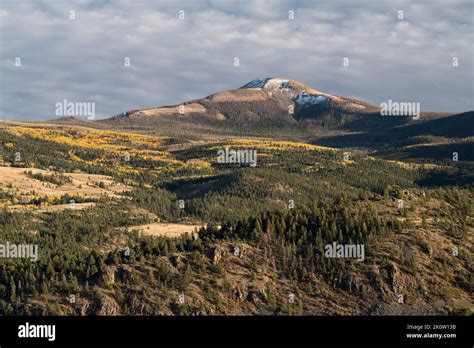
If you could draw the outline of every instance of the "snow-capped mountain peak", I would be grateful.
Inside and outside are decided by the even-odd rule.
[[[272,89],[289,90],[293,88],[290,85],[290,81],[289,79],[277,78],[258,78],[256,79],[251,81],[245,85],[240,88],[243,89]]]

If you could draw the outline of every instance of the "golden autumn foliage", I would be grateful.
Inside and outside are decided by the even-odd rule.
[[[325,151],[336,151],[335,149],[328,147],[320,146],[297,142],[280,140],[258,139],[259,138],[251,139],[236,138],[227,141],[228,146],[234,146],[251,148],[272,151],[279,150],[302,149],[306,150]],[[218,149],[218,147],[214,147],[213,149]]]

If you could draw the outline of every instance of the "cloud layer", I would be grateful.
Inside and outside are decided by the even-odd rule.
[[[296,79],[325,92],[357,98],[378,104],[388,100],[420,102],[422,111],[472,111],[474,90],[473,3],[469,1],[353,1],[260,1],[108,1],[2,1],[0,5],[0,119],[41,120],[55,118],[55,104],[64,100],[76,102],[95,102],[98,117],[107,117],[132,109],[172,104],[206,96],[216,91],[236,88],[257,77],[283,76]],[[240,67],[234,67],[234,57],[239,57]],[[343,67],[344,57],[349,58],[349,66]],[[15,58],[21,58],[21,66],[15,66]],[[459,63],[459,67],[452,67],[455,56]],[[129,67],[123,65],[127,56],[131,63]],[[71,11],[75,11],[75,19],[70,19]],[[289,19],[289,11],[293,11],[294,19]],[[184,19],[180,19],[180,11],[184,11]],[[402,10],[404,19],[398,18]]]

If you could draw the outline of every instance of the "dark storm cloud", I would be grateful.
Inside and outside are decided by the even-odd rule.
[[[171,104],[205,96],[219,90],[236,88],[257,77],[282,76],[293,78],[325,92],[358,98],[378,104],[388,99],[420,102],[422,110],[461,111],[473,109],[473,4],[468,2],[446,1],[357,1],[349,3],[345,1],[118,1],[1,1],[0,6],[0,117],[8,119],[36,120],[54,118],[55,103],[63,101],[95,102],[97,116],[106,117],[132,109]],[[234,56],[240,58],[240,68],[233,67]],[[459,68],[452,67],[453,56],[459,58]],[[15,57],[21,57],[21,67],[14,67]],[[124,67],[124,57],[130,57],[131,67]],[[343,57],[349,57],[349,67],[342,67]],[[185,10],[185,20],[178,19],[179,10]],[[76,11],[76,19],[69,20],[70,10]],[[404,20],[397,19],[399,9],[403,11]],[[290,20],[287,13],[294,10],[295,19]]]

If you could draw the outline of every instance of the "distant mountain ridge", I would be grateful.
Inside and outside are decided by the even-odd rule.
[[[204,98],[186,102],[176,105],[130,111],[110,119],[104,122],[113,122],[125,123],[130,122],[142,124],[149,124],[163,118],[190,119],[197,121],[212,121],[217,123],[226,121],[231,124],[238,124],[244,122],[257,124],[271,121],[277,124],[291,124],[303,118],[316,118],[322,115],[344,113],[370,113],[379,110],[376,106],[357,100],[333,95],[315,90],[296,80],[283,78],[258,78],[237,89],[217,92]]]
[[[366,102],[320,91],[293,79],[278,77],[256,78],[236,89],[220,91],[203,98],[184,102],[180,104],[128,111],[113,117],[92,122],[80,121],[73,118],[66,118],[50,121],[53,123],[90,125],[97,128],[114,128],[152,132],[170,135],[200,138],[207,135],[220,136],[266,136],[305,141],[315,144],[337,147],[376,148],[399,144],[413,138],[429,135],[458,138],[474,136],[473,111],[460,114],[428,112],[421,112],[421,117],[417,120],[410,116],[381,116],[380,107]]]

